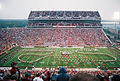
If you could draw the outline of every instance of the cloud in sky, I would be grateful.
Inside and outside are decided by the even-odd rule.
[[[110,19],[110,21],[113,17],[113,13],[117,11],[119,11],[120,13],[120,0],[0,0],[0,3],[2,7],[0,10],[0,19],[27,19],[28,16],[31,10],[72,10],[87,11],[85,10],[94,11],[99,11],[101,16],[102,16],[102,19]]]

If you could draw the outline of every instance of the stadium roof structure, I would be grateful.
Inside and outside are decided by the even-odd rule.
[[[28,20],[94,20],[101,21],[101,17],[98,11],[31,11],[29,15]]]

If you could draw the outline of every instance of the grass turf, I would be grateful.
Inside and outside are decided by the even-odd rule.
[[[119,55],[120,51],[114,48],[82,48],[84,49],[78,48],[20,48],[20,47],[16,49],[14,48],[7,52],[8,53],[5,57],[5,54],[3,54],[0,56],[1,60],[0,61],[1,61],[0,66],[10,66],[11,62],[17,62],[18,67],[19,66],[28,67],[26,66],[32,67],[33,65],[38,68],[45,67],[52,67],[63,66],[67,65],[69,67],[74,67],[79,68],[77,67],[84,68],[96,68],[99,63],[101,67],[120,67],[120,59]],[[26,61],[34,61],[40,58],[45,57],[43,56],[38,56],[41,55],[49,55],[49,56],[36,62],[30,63],[23,63],[18,60],[18,57],[23,54],[25,54],[25,55],[20,57],[21,60]],[[106,54],[111,55],[117,58],[117,60],[113,62],[98,62],[95,60],[113,60],[115,59],[111,57],[106,55]],[[62,52],[68,52],[72,54],[70,55],[61,55]],[[97,53],[97,55],[86,55],[89,54],[94,54]],[[102,53],[105,55],[100,55],[98,54]],[[29,55],[32,54],[34,55]],[[95,49],[97,50],[94,50]],[[16,51],[17,50],[19,51]],[[6,60],[8,61],[5,61]]]

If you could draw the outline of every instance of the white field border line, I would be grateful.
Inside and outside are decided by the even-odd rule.
[[[103,49],[103,50],[101,50],[104,53],[105,50]],[[101,64],[105,64],[106,65],[106,63],[105,62]],[[104,57],[101,59],[104,60]],[[103,50],[104,50],[104,51]],[[101,57],[100,57],[101,58]],[[103,66],[103,65],[102,66]]]
[[[17,57],[19,55],[14,55],[10,60],[5,63],[5,66],[7,66],[10,61],[14,59],[13,58]]]
[[[59,62],[62,62],[62,60],[60,61],[57,58],[54,59],[57,61],[58,64],[56,64],[58,66],[58,64],[63,64]],[[56,57],[58,57],[62,54],[60,54],[61,52],[59,51],[59,54],[58,53]],[[60,54],[60,55],[59,54]],[[59,56],[58,55],[59,55]]]
[[[27,61],[31,58],[29,57],[28,59],[27,57]],[[24,56],[24,54],[20,55],[23,56]],[[18,60],[21,62],[19,59]]]
[[[55,64],[52,65],[55,65],[56,64],[54,56],[53,56]]]
[[[24,54],[19,55],[22,56]],[[31,57],[27,58],[28,61],[29,58]],[[23,51],[22,52],[23,54]],[[18,57],[19,57],[19,56],[18,55]],[[19,60],[19,59],[18,58],[18,60]],[[21,62],[21,61],[20,60],[20,62]],[[24,65],[24,64],[23,63],[23,65]]]
[[[22,54],[20,55],[23,55],[23,50],[22,52],[21,50]],[[29,58],[31,57],[27,58],[28,61]],[[21,60],[20,62],[22,63]],[[22,65],[24,65],[23,63]],[[18,55],[18,57],[19,57],[19,56]]]
[[[34,67],[36,65],[38,61],[34,63]],[[40,58],[40,57],[39,56],[39,58]]]
[[[50,56],[47,61],[47,67],[50,59]]]
[[[53,54],[52,50],[49,54],[45,54],[49,56],[47,57],[51,57],[49,55],[52,53]],[[41,66],[43,65],[42,63]],[[47,63],[48,63],[48,62],[47,61]]]
[[[19,56],[18,59],[20,62],[27,63],[31,63],[36,62],[49,56],[48,54],[42,54],[44,55],[36,54],[23,54]],[[45,56],[43,57],[42,57],[34,61],[24,61],[20,59],[20,57],[25,56],[27,55],[31,55],[36,56]],[[30,57],[29,56],[29,58],[30,58]]]
[[[44,57],[38,59],[34,61],[24,61],[19,58],[22,56],[27,55],[27,54],[23,54],[19,56],[18,59],[20,62],[29,63],[37,62],[42,59],[45,58],[47,58],[45,57],[50,55],[48,54],[41,55],[44,56]],[[28,54],[29,55],[36,55],[41,56],[40,54]],[[29,56],[28,60],[30,58]],[[46,49],[45,51],[47,51]],[[42,52],[41,50],[40,52]],[[50,53],[52,53],[51,51]],[[28,50],[27,49],[27,51],[28,51]],[[49,51],[50,51],[50,50],[49,49]],[[22,50],[22,52],[23,52],[23,51]]]
[[[116,62],[119,66],[120,66],[120,63]],[[114,54],[116,55],[115,52]],[[115,50],[114,49],[114,51],[115,51]]]
[[[117,58],[111,55],[102,53],[80,53],[78,54],[85,55],[105,55],[113,58],[115,60],[96,60],[94,61],[105,62],[112,62],[117,60]]]
[[[120,64],[120,63],[116,62],[119,66]],[[105,51],[109,51],[110,52],[109,50],[105,50]],[[110,53],[110,55],[111,55],[111,54]]]
[[[55,50],[23,50],[23,52],[53,52]]]
[[[11,59],[13,58],[9,58],[9,55],[11,55],[15,56],[12,54],[18,50],[16,50],[14,51],[5,57],[4,58]],[[1,61],[3,61],[4,60],[3,57]],[[5,63],[7,63],[6,60]]]

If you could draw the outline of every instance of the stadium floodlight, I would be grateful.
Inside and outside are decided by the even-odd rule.
[[[114,19],[115,20],[119,20],[120,18],[120,12],[114,12],[113,20]]]

